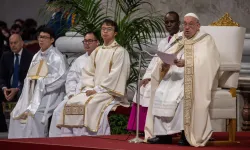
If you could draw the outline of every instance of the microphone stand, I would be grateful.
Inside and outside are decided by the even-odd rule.
[[[142,51],[140,51],[139,56],[139,65],[138,70],[139,74],[138,78],[137,89],[136,101],[137,105],[137,109],[136,113],[137,111],[136,118],[136,137],[130,140],[129,139],[129,143],[142,143],[143,141],[143,139],[139,138],[139,113],[140,107],[139,109],[140,105],[140,79],[141,63]]]

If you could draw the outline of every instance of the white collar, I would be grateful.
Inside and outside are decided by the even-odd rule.
[[[85,57],[89,57],[90,55],[89,56],[87,51],[83,56]]]
[[[43,56],[47,56],[50,51],[53,47],[53,45],[51,45],[47,50],[43,51],[41,49],[41,55]]]
[[[19,56],[21,56],[23,51],[23,47],[19,52],[19,54],[18,52]],[[15,52],[14,55],[16,54]]]
[[[116,41],[115,39],[112,43],[107,46],[106,47],[103,43],[102,48],[103,49],[111,49],[115,47],[119,46],[119,45]]]

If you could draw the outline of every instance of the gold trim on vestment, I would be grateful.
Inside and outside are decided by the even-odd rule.
[[[120,97],[121,97],[125,96],[119,92],[112,90],[106,87],[101,85],[101,87],[107,90],[109,94]]]
[[[110,45],[108,46],[102,45],[102,49],[111,49],[115,47],[119,47],[120,45],[115,41]]]
[[[44,62],[44,60],[40,60],[39,66],[37,70],[36,75],[37,77],[39,75]]]
[[[195,74],[194,73],[194,50],[193,48],[195,43],[201,40],[209,34],[205,34],[195,40],[190,40],[184,39],[184,52],[185,58],[184,77],[184,95],[183,110],[183,114],[184,130],[187,141],[191,144],[190,130],[191,126],[192,118],[192,112],[193,100],[195,99],[194,92],[194,82],[195,84],[194,78]]]
[[[91,88],[95,88],[92,86],[84,86],[82,87],[81,87],[80,91],[85,90],[83,89],[87,87]],[[83,93],[85,92],[81,92],[79,93]]]
[[[118,47],[117,47],[114,51],[111,58],[109,65],[109,73],[110,73],[113,63],[113,58],[114,54]]]
[[[119,48],[121,46],[117,43],[116,43],[112,46],[103,46],[105,45],[97,47],[96,50],[95,56],[94,59],[94,66],[96,69],[96,61],[95,63],[96,59],[97,53],[100,48],[105,49],[110,49],[116,47],[117,47],[115,50],[114,53],[118,47]],[[112,60],[113,58],[114,52],[113,55],[112,55],[109,67],[110,67],[109,72],[112,66]]]
[[[110,73],[113,63],[113,58],[116,51],[120,46],[121,45],[117,45],[113,47],[117,47],[114,51],[111,58],[109,65],[109,73]],[[125,96],[120,93],[110,89],[101,85],[101,87],[105,89],[109,92],[115,93],[115,96],[120,96],[118,97]]]
[[[192,108],[192,104],[194,97],[193,85],[194,79],[194,59],[193,44],[189,44],[185,43],[184,47],[185,59],[184,79],[184,112],[184,128],[185,134],[189,143],[190,143],[190,128],[191,122]]]
[[[13,117],[13,120],[18,120],[22,123],[20,124],[26,124],[27,122],[28,116],[32,116],[30,117],[34,118],[34,114],[33,114],[29,112],[25,112],[23,113],[17,117]]]
[[[103,114],[106,109],[112,102],[114,98],[113,97],[105,104],[107,105],[104,105],[100,113],[100,114],[97,125],[96,129],[96,133],[97,132],[100,126],[100,122]]]
[[[64,110],[66,103],[67,105],[67,101],[64,105],[63,110],[63,114],[62,123],[65,124],[65,108]],[[59,128],[59,125],[57,125],[58,126]],[[60,126],[60,127],[61,127],[62,126]]]
[[[68,104],[67,106],[67,103],[64,107],[65,113],[65,115],[84,115],[85,113],[86,106],[93,97],[94,96],[90,96],[87,100],[84,105],[74,104]]]
[[[87,125],[84,123],[82,124],[84,125],[65,125],[65,115],[84,115],[82,116],[85,117],[85,113],[86,107],[89,102],[93,97],[94,99],[94,96],[91,96],[85,103],[85,104],[80,106],[78,105],[69,105],[66,107],[74,106],[72,107],[77,107],[77,106],[81,107],[85,107],[83,108],[84,110],[84,114],[69,113],[67,114],[65,112],[65,108],[64,106],[63,115],[63,124],[58,124],[57,127],[59,128],[63,127],[74,128],[80,128],[84,127],[89,128],[87,129],[93,132],[97,132],[99,128],[102,116],[105,110],[112,102],[114,98],[113,97],[103,106],[99,116],[97,124],[96,129],[92,129]],[[85,123],[85,118],[83,118],[83,123],[84,121]]]
[[[84,115],[85,114],[84,111],[84,105],[66,105],[64,106],[65,112],[65,114],[68,115],[80,115],[78,114]]]
[[[82,113],[80,112],[84,111],[82,112],[85,113],[85,106],[86,102],[92,99],[93,97],[94,96],[90,96],[87,101],[86,101],[84,105],[79,105],[81,106],[77,105],[73,105],[75,104],[71,105],[71,104],[67,105],[67,102],[64,106],[63,113],[63,127],[65,123],[65,116],[68,115],[74,115],[72,114],[77,115],[76,112]],[[72,106],[73,108],[74,113],[70,112],[72,111],[72,108],[69,108]],[[67,109],[64,107],[69,107]],[[83,114],[82,114],[83,116],[85,115]]]
[[[96,48],[96,50],[94,58],[94,66],[96,69],[96,61],[95,63],[97,52],[98,54],[98,50],[102,47],[100,46]]]
[[[91,95],[93,96],[90,96],[87,100],[84,105],[84,117],[83,115],[84,118],[82,119],[86,120],[84,119],[85,117],[86,112],[85,114],[86,111],[86,104],[87,106],[91,99],[92,100],[93,99],[95,95]]]
[[[45,61],[43,60],[44,59],[40,60],[38,68],[36,72],[36,75],[27,76],[29,77],[33,80],[37,80],[41,77],[45,77],[48,75],[44,76],[41,76],[39,75],[41,71],[43,65]],[[35,66],[34,64],[33,68]],[[46,65],[47,65],[47,64],[46,63]]]

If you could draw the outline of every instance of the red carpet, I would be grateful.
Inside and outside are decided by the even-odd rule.
[[[113,136],[90,137],[85,136],[83,137],[75,137],[53,138],[20,139],[4,140],[0,140],[0,145],[1,149],[12,150],[70,150],[95,150],[99,149],[104,150],[118,150],[116,149],[123,150],[160,150],[173,149],[177,150],[186,149],[184,150],[198,149],[193,147],[184,147],[176,145],[176,140],[174,141],[175,143],[171,145],[162,145],[142,144],[134,144],[128,143],[128,139],[134,138],[134,135],[111,135]],[[241,142],[237,143],[229,144],[225,145],[225,144],[217,146],[208,146],[201,148],[204,150],[211,150],[220,149],[227,150],[246,149],[250,150],[250,132],[238,132],[237,135],[236,140]],[[227,140],[227,133],[214,133],[213,137],[217,140]]]

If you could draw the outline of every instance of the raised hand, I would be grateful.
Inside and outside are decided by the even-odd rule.
[[[178,67],[184,67],[185,65],[185,60],[183,59],[178,59],[174,60],[175,65]]]

